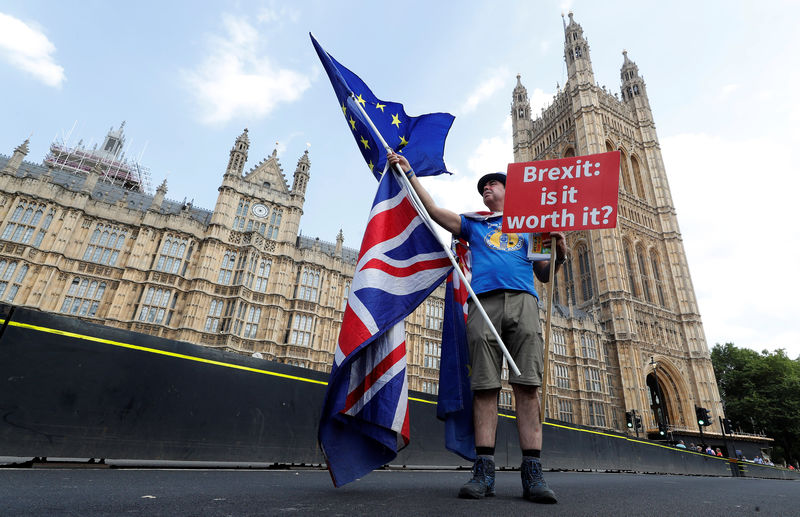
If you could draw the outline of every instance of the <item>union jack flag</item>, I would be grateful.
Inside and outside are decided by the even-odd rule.
[[[342,486],[393,460],[399,450],[409,443],[408,392],[404,320],[444,279],[452,268],[446,253],[410,202],[407,191],[391,171],[381,178],[364,236],[339,337],[319,429],[319,441],[335,486]]]

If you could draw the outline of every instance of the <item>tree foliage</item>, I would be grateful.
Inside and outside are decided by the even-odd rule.
[[[731,342],[723,346],[718,344],[712,349],[711,357],[726,415],[734,423],[734,428],[753,433],[762,432],[775,439],[773,454],[775,460],[795,461],[800,459],[800,359],[790,359],[782,349],[774,352],[764,351],[760,354],[753,350],[735,347]]]

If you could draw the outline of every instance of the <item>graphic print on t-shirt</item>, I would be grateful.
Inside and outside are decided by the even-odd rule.
[[[490,248],[501,251],[514,251],[518,250],[522,247],[523,243],[518,234],[514,233],[503,233],[501,230],[501,223],[488,223],[489,230],[484,239],[485,244]]]

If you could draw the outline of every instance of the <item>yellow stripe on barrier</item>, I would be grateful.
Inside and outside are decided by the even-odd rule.
[[[268,375],[322,385],[327,385],[327,382],[260,369],[218,361],[182,354],[126,343],[85,335],[23,323],[12,321],[8,325],[22,328],[78,339],[101,343],[119,347],[188,360],[201,363],[225,367],[239,370]],[[6,323],[3,319],[0,323]]]

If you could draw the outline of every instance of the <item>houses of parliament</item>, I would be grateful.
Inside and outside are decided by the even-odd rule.
[[[120,159],[125,127],[110,129],[101,147],[91,149],[53,144],[41,165],[27,160],[28,140],[0,159],[0,302],[73,316],[92,322],[241,353],[321,371],[330,369],[358,252],[343,245],[342,232],[330,242],[303,236],[298,233],[312,167],[308,152],[299,157],[291,177],[285,174],[275,152],[246,169],[250,144],[247,130],[235,138],[226,170],[221,171],[216,205],[210,210],[167,199],[166,181],[149,195],[142,169]],[[534,115],[520,75],[512,93],[513,151],[516,162],[621,151],[618,227],[568,233],[569,259],[556,277],[547,392],[547,417],[574,424],[624,432],[626,411],[636,410],[648,432],[663,425],[675,432],[696,433],[695,404],[722,416],[722,408],[645,86],[636,64],[623,52],[619,95],[596,84],[586,38],[571,14],[564,28],[564,54],[569,78],[549,107]],[[436,395],[445,291],[441,286],[406,320],[409,388]],[[508,385],[500,394],[500,407],[514,406]],[[720,432],[716,422],[707,431]]]

